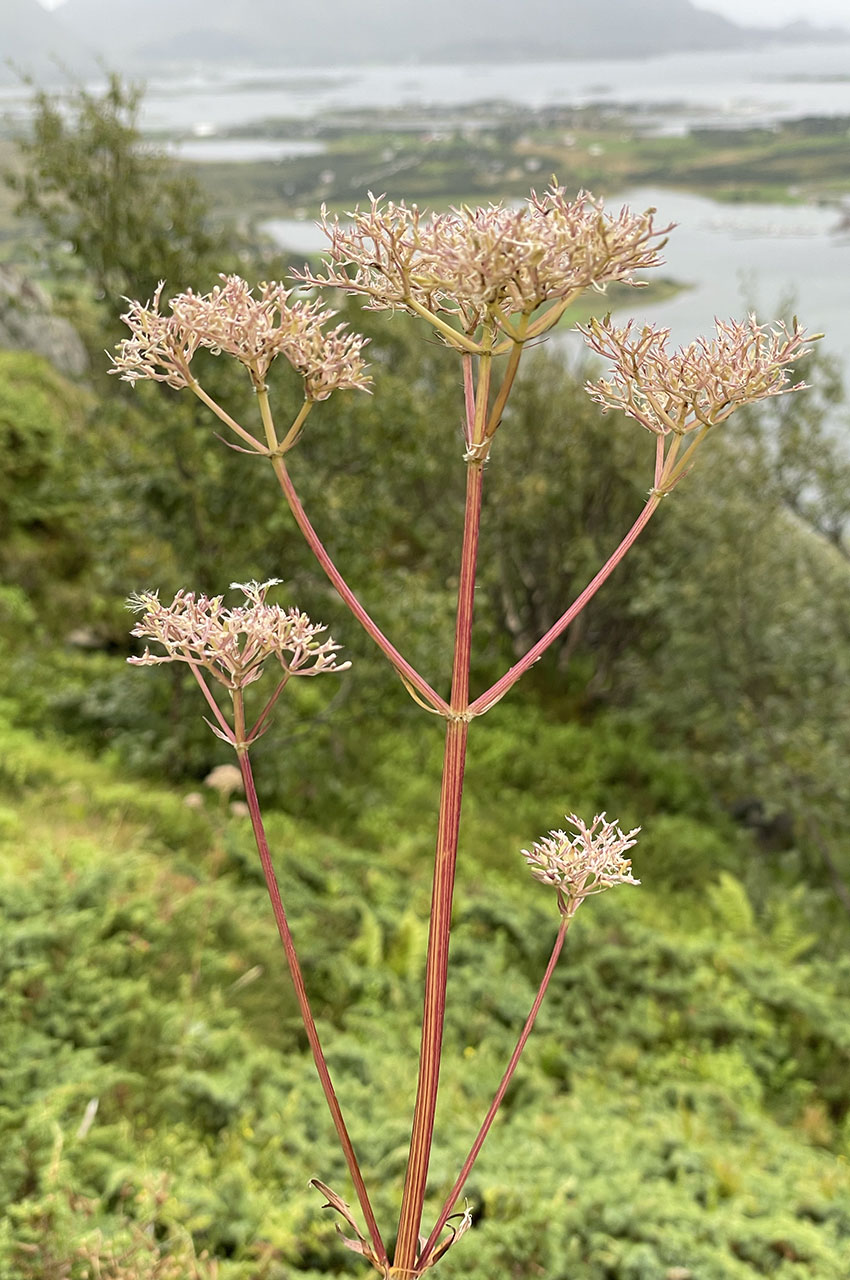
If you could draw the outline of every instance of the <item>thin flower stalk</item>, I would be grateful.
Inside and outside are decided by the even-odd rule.
[[[588,394],[606,409],[618,409],[634,419],[657,437],[654,484],[642,512],[611,556],[561,617],[516,664],[471,704],[470,710],[477,716],[496,704],[576,618],[625,556],[665,497],[691,468],[696,451],[712,427],[725,421],[743,404],[805,388],[804,382],[789,385],[788,366],[808,353],[806,343],[820,336],[808,337],[795,321],[790,332],[783,325],[759,326],[752,315],[746,322],[717,323],[717,340],[701,339],[671,354],[667,349],[669,330],[645,326],[638,332],[631,322],[623,328],[615,328],[609,318],[602,322],[594,320],[585,328],[580,327],[593,351],[607,355],[613,363],[611,378],[587,383]],[[692,436],[682,456],[679,449],[685,436]]]
[[[331,639],[319,639],[324,627],[312,623],[306,614],[267,603],[268,592],[279,580],[271,579],[263,583],[233,584],[243,593],[245,604],[226,609],[222,596],[210,597],[180,590],[170,606],[163,605],[156,592],[143,592],[129,600],[130,607],[143,615],[131,631],[134,636],[156,643],[164,652],[152,653],[147,645],[142,655],[128,659],[131,664],[151,666],[177,662],[188,664],[219,724],[209,726],[235,749],[255,840],[271,904],[314,1062],[357,1194],[378,1263],[386,1269],[389,1262],[325,1059],[270,854],[249,757],[250,743],[258,736],[286,683],[293,677],[342,672],[350,664],[337,662],[338,645]],[[252,729],[248,731],[245,710],[245,690],[260,680],[269,659],[283,667],[283,675]],[[205,677],[211,677],[228,689],[234,719],[230,724],[213,698]]]
[[[281,452],[277,448],[277,438],[267,391],[263,388],[258,391],[258,402],[269,447],[272,454],[271,460],[279,485],[297,525],[318,562],[341,598],[366,632],[375,642],[405,682],[419,693],[429,707],[443,715],[448,709],[448,704],[401,654],[374,621],[345,580],[319,537],[306,512],[295,489]]]
[[[502,417],[518,372],[530,320],[530,316],[525,312],[521,317],[512,341],[507,364],[498,393],[490,410],[486,430],[486,437],[491,440],[501,423]]]
[[[516,1045],[488,1111],[452,1188],[444,1202],[432,1231],[420,1252],[417,1265],[421,1269],[426,1266],[464,1188],[503,1101],[509,1085],[531,1033],[559,959],[571,920],[563,915],[548,963],[530,1011]]]
[[[616,884],[640,884],[631,874],[631,862],[623,855],[636,844],[637,828],[625,834],[603,814],[597,815],[589,826],[573,814],[567,819],[575,829],[572,836],[562,831],[552,832],[522,854],[536,879],[557,889],[561,921],[548,963],[530,1011],[492,1102],[458,1176],[442,1207],[431,1233],[420,1252],[417,1265],[420,1271],[425,1268],[469,1176],[497,1114],[530,1035],[560,956],[568,929],[581,902],[586,898]]]
[[[470,714],[479,716],[494,706],[543,655],[557,638],[570,626],[617,567],[643,531],[660,504],[662,494],[655,489],[647,500],[642,511],[616,549],[602,567],[569,607],[545,634],[499,679],[489,688],[472,701],[469,708]]]
[[[247,747],[242,747],[237,753],[254,835],[273,912],[285,954],[303,1023],[317,1071],[376,1256],[381,1263],[388,1267],[388,1258],[375,1217],[357,1158],[330,1075],[307,993],[302,972],[275,874],[255,786]]]

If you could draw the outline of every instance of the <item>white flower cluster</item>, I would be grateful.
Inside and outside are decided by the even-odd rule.
[[[322,278],[306,273],[300,278],[364,295],[370,309],[404,309],[418,315],[448,313],[459,319],[464,333],[471,334],[488,318],[507,330],[510,316],[531,314],[546,302],[571,300],[589,287],[600,289],[616,279],[633,283],[633,272],[658,265],[664,233],[654,230],[652,209],[635,216],[626,207],[612,217],[586,192],[569,201],[562,187],[552,185],[541,197],[534,193],[520,209],[493,204],[485,208],[463,207],[425,217],[417,207],[372,199],[369,209],[352,211],[344,223],[323,213],[322,225],[330,240],[330,261]]]
[[[320,300],[295,299],[292,292],[276,282],[259,284],[256,298],[253,290],[240,276],[222,276],[222,283],[203,296],[189,290],[169,300],[170,316],[160,313],[162,283],[148,305],[131,300],[128,312],[122,317],[133,335],[118,346],[111,371],[132,384],[142,379],[163,381],[180,390],[191,383],[190,363],[198,347],[232,355],[249,369],[257,385],[262,383],[273,361],[281,354],[303,378],[305,399],[312,401],[325,400],[337,389],[368,389],[369,383],[361,353],[367,339],[348,331],[342,323],[326,333],[325,326],[335,313],[324,308]]]
[[[536,879],[557,889],[561,911],[570,917],[586,897],[603,891],[616,884],[639,884],[632,874],[631,860],[623,855],[635,845],[640,827],[625,833],[603,813],[595,816],[590,827],[575,815],[568,815],[567,819],[574,829],[573,834],[557,829],[522,853]]]
[[[231,584],[245,594],[245,605],[225,609],[222,596],[210,597],[180,590],[170,605],[164,605],[156,592],[144,592],[130,598],[129,607],[143,615],[130,634],[158,643],[165,653],[154,654],[146,647],[143,655],[127,659],[134,665],[158,665],[179,660],[204,669],[230,689],[243,688],[260,678],[266,659],[275,658],[288,675],[308,676],[345,670],[350,663],[337,664],[336,655],[340,647],[330,639],[318,639],[325,627],[312,623],[306,613],[266,603],[267,592],[280,581],[274,578],[263,583]]]
[[[675,352],[668,352],[669,330],[650,325],[617,327],[609,320],[592,320],[587,327],[579,327],[591,349],[612,362],[611,377],[586,384],[591,398],[607,409],[619,409],[657,435],[680,434],[722,422],[741,405],[805,387],[803,383],[789,385],[787,366],[807,354],[807,337],[795,320],[790,332],[783,324],[759,325],[752,314],[744,322],[717,322],[715,339],[700,338]]]

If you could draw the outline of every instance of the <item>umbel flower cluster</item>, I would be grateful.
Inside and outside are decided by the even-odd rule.
[[[170,316],[159,312],[163,283],[158,286],[151,303],[129,302],[129,310],[122,318],[133,334],[118,347],[111,371],[132,384],[142,379],[161,381],[179,390],[192,384],[191,361],[199,347],[233,356],[245,366],[258,384],[262,384],[273,361],[281,354],[302,377],[306,401],[326,400],[336,389],[368,389],[369,382],[361,352],[367,340],[340,324],[326,333],[325,326],[335,313],[325,308],[321,300],[297,298],[281,284],[274,282],[258,284],[256,298],[253,290],[240,276],[221,276],[222,284],[203,296],[188,290],[169,301]]]
[[[345,670],[350,664],[335,661],[340,647],[331,638],[319,639],[326,627],[311,622],[308,616],[300,611],[266,603],[267,593],[281,580],[272,578],[263,583],[231,584],[245,595],[245,604],[226,609],[222,596],[210,597],[180,590],[169,606],[162,603],[157,592],[143,592],[129,598],[129,607],[143,615],[130,634],[159,644],[165,653],[151,653],[147,647],[142,655],[127,659],[133,665],[156,665],[180,661],[205,670],[230,689],[242,689],[259,679],[268,658],[274,658],[288,675],[309,676]]]
[[[560,908],[565,915],[572,916],[585,898],[619,884],[637,885],[641,882],[633,877],[630,859],[623,855],[636,844],[639,827],[625,833],[603,813],[595,816],[590,826],[573,814],[567,816],[567,820],[574,829],[573,834],[557,829],[522,853],[535,878],[557,889]]]
[[[646,325],[639,327],[632,321],[622,327],[613,326],[610,317],[579,328],[592,350],[612,361],[611,377],[585,385],[592,399],[607,409],[617,408],[657,435],[680,434],[724,421],[741,405],[802,388],[804,383],[789,385],[785,367],[807,354],[806,336],[795,320],[790,331],[780,321],[772,326],[759,325],[751,313],[745,322],[716,320],[716,338],[700,338],[678,351],[668,352],[669,329]]]
[[[529,316],[543,304],[556,301],[566,304],[588,288],[602,289],[613,280],[635,284],[633,273],[659,264],[664,233],[654,229],[654,208],[638,215],[625,208],[613,217],[586,192],[568,200],[563,187],[552,185],[540,196],[533,192],[526,203],[517,209],[500,204],[474,209],[466,207],[426,216],[416,207],[371,198],[369,209],[350,212],[345,223],[322,212],[322,224],[330,242],[330,262],[324,277],[305,272],[302,279],[364,295],[369,309],[401,309],[431,318],[442,312],[459,319],[463,333],[470,335],[488,320],[493,320],[512,336],[511,316]]]

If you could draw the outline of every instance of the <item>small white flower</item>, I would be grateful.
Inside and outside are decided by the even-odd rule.
[[[157,665],[180,660],[206,670],[230,689],[243,688],[260,678],[265,661],[273,657],[288,675],[308,676],[345,670],[350,663],[337,664],[336,655],[340,648],[331,638],[319,640],[325,626],[313,624],[305,613],[266,603],[267,592],[280,581],[274,578],[263,583],[233,584],[244,593],[246,605],[230,609],[224,607],[222,596],[210,597],[180,590],[170,605],[162,605],[157,592],[144,592],[129,598],[129,607],[143,615],[130,634],[158,643],[165,652],[157,655],[146,648],[143,655],[127,659],[134,665]]]
[[[558,889],[559,907],[565,915],[572,916],[586,896],[599,893],[616,884],[639,884],[632,874],[631,861],[623,855],[635,845],[640,827],[625,833],[603,813],[595,816],[590,827],[575,815],[568,815],[567,819],[574,829],[573,834],[557,829],[522,852],[535,878]]]
[[[591,320],[587,327],[578,326],[591,349],[612,362],[611,376],[585,385],[589,396],[606,409],[617,408],[657,435],[682,434],[724,421],[741,405],[805,387],[804,383],[789,385],[787,366],[807,354],[807,336],[795,319],[790,332],[783,324],[759,325],[751,314],[745,322],[717,321],[715,339],[699,338],[684,348],[668,352],[669,329],[629,322],[623,327],[616,327],[608,316],[604,321]]]

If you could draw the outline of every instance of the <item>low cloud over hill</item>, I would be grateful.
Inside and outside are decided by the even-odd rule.
[[[310,5],[276,0],[244,0],[237,8],[228,0],[149,0],[140,8],[136,0],[69,0],[54,14],[47,14],[35,0],[4,0],[0,17],[0,47],[12,60],[42,78],[53,56],[75,71],[87,69],[96,56],[120,70],[150,72],[170,64],[243,62],[261,65],[335,65],[367,62],[503,61],[531,59],[628,57],[667,52],[739,48],[784,38],[799,40],[821,34],[801,23],[779,32],[748,29],[696,8],[687,0],[597,0],[526,0],[521,7],[511,0],[431,0],[427,6],[402,6],[395,0],[314,0]]]

